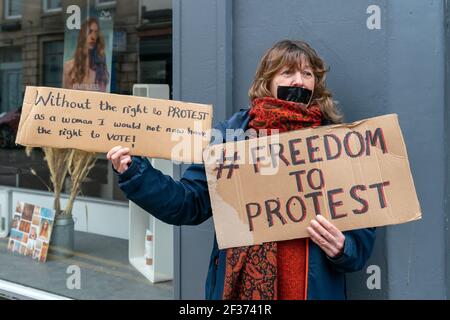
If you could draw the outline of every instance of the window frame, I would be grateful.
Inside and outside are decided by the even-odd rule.
[[[62,12],[62,4],[61,2],[61,6],[57,8],[49,8],[48,4],[49,0],[43,0],[42,3],[43,12],[45,13],[49,13]]]
[[[6,0],[2,3],[4,3],[3,10],[4,8],[4,18],[8,20],[14,20],[21,19],[22,17],[22,13],[21,13],[18,15],[9,15],[10,5],[11,2],[14,1],[20,1],[21,3],[21,10],[22,8],[22,1],[20,0]]]
[[[22,299],[24,298],[36,300],[74,300],[74,299],[45,291],[37,289],[16,283],[0,279],[0,293],[6,293],[10,297],[17,299]]]

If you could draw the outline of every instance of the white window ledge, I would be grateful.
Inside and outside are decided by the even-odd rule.
[[[18,284],[11,282],[0,280],[0,292],[4,292],[8,295],[14,298],[22,299],[43,300],[73,300],[63,296],[57,295],[44,291],[28,287]]]

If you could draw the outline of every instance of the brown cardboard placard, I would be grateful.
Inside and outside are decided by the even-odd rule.
[[[131,155],[139,155],[185,162],[202,163],[202,150],[208,145],[212,119],[212,106],[208,105],[133,96],[45,87],[37,87],[27,86],[24,98],[20,123],[15,143],[27,146],[66,148],[73,148],[93,152],[101,152],[105,153],[118,144],[130,148]]]
[[[421,211],[410,169],[406,149],[396,114],[367,119],[348,124],[341,124],[301,130],[259,138],[210,146],[205,152],[205,166],[218,244],[221,249],[299,238],[308,237],[306,229],[315,214],[321,214],[342,231],[410,222],[421,218]]]

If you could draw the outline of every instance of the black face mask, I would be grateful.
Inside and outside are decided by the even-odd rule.
[[[282,100],[295,102],[300,103],[307,105],[309,105],[312,95],[312,91],[308,89],[300,87],[284,86],[278,86],[277,91],[277,98]]]

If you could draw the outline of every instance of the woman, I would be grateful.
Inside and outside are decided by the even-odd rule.
[[[104,38],[100,30],[99,24],[96,18],[91,17],[83,24],[78,36],[77,46],[73,58],[64,64],[63,88],[96,91],[106,92],[109,81],[109,74],[107,70],[105,52],[105,43]]]
[[[322,216],[316,216],[307,228],[311,238],[266,243],[261,245],[219,250],[215,239],[206,284],[206,299],[345,299],[345,273],[362,269],[371,253],[375,237],[374,229],[355,230],[342,233]],[[249,95],[252,104],[251,108],[239,112],[217,126],[223,132],[227,129],[268,129],[269,133],[274,130],[281,132],[309,127],[341,122],[342,117],[337,110],[325,83],[326,68],[323,61],[306,42],[285,40],[277,43],[265,53],[258,67]],[[161,220],[174,225],[193,225],[200,224],[211,216],[211,204],[203,165],[193,165],[188,168],[180,181],[176,182],[152,167],[148,161],[139,157],[131,157],[128,149],[116,145],[107,154],[119,176],[119,185],[128,198]],[[277,91],[282,86],[303,88],[305,92],[312,92],[310,99],[304,103],[288,101]]]
[[[49,224],[48,220],[44,220],[43,218],[41,225],[39,235],[39,237],[45,240],[48,240],[49,230]]]

